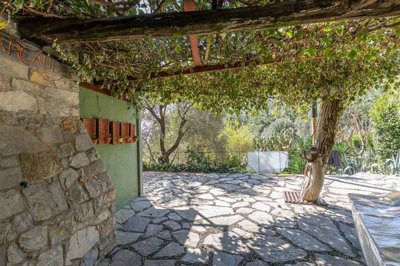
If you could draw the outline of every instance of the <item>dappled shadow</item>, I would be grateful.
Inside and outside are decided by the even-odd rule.
[[[335,181],[342,183],[345,188],[346,184],[351,185],[358,187],[359,187],[360,190],[365,190],[362,188],[377,190],[377,192],[381,191],[382,193],[387,192],[392,192],[396,190],[394,189],[388,189],[381,186],[376,186],[367,184],[368,180],[364,178],[348,176],[328,176],[324,177],[328,180]]]
[[[256,262],[260,265],[281,265],[299,262],[322,265],[359,265],[362,259],[357,237],[354,230],[352,216],[348,209],[335,205],[324,206],[284,204],[282,191],[287,189],[286,185],[295,190],[301,180],[288,177],[263,177],[264,181],[251,185],[249,193],[226,190],[216,185],[222,182],[236,180],[240,175],[222,180],[219,175],[165,174],[153,173],[145,181],[147,196],[138,198],[124,209],[119,211],[117,218],[118,233],[117,234],[118,244],[108,256],[106,263],[114,263],[114,265],[192,265],[234,265],[243,266],[250,262]],[[248,182],[249,178],[242,178],[240,184]]]
[[[166,203],[166,206],[174,207],[180,205],[208,205],[213,204],[214,197],[223,197],[225,193],[231,196],[241,197],[242,195],[251,196],[266,196],[271,192],[271,188],[278,186],[278,179],[273,178],[275,175],[247,174],[208,174],[186,173],[146,173],[145,178],[145,193],[157,193],[157,198],[156,202],[159,204]]]
[[[204,246],[210,246],[217,251],[222,251],[231,255],[238,261],[238,255],[242,265],[246,262],[258,260],[279,265],[286,263],[308,262],[313,264],[317,262],[321,265],[359,265],[363,260],[361,256],[360,248],[351,217],[351,213],[344,209],[339,207],[329,207],[325,213],[322,209],[318,211],[311,211],[303,213],[295,213],[294,217],[285,217],[283,211],[280,216],[278,210],[274,210],[275,215],[270,212],[264,212],[264,222],[260,223],[256,221],[260,216],[253,220],[250,214],[240,222],[230,227],[224,227],[222,233],[217,233],[207,237],[203,243]],[[300,209],[302,205],[298,205]],[[345,217],[343,213],[347,214]]]
[[[192,208],[185,208],[183,207],[175,209],[169,208],[164,208],[157,205],[148,197],[140,197],[124,208],[117,213],[117,226],[116,245],[112,252],[108,254],[105,261],[105,265],[143,265],[148,261],[162,260],[163,263],[157,265],[174,265],[175,261],[182,258],[187,252],[186,248],[198,244],[199,238],[190,233],[191,225],[198,215],[198,212]]]

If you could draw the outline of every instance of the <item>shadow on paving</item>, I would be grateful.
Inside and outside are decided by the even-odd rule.
[[[202,185],[194,186],[171,181],[174,186],[185,185],[179,189],[181,196],[177,202],[174,187],[153,192],[151,196],[138,198],[125,208],[119,211],[117,217],[117,245],[101,265],[134,265],[143,266],[196,265],[234,266],[293,265],[299,266],[318,265],[331,266],[346,265],[363,265],[358,240],[355,232],[351,214],[347,209],[336,206],[321,207],[312,205],[295,205],[278,203],[262,193],[258,193],[260,187],[252,187],[250,190],[258,194],[250,194],[234,191],[225,190],[215,184],[206,184],[213,178],[199,181]],[[205,199],[203,203],[197,201],[201,195],[209,195],[217,187],[230,195],[223,194]],[[220,198],[237,199],[224,206],[216,205]],[[268,183],[272,191],[277,182],[263,181],[255,185],[262,187]],[[159,194],[163,192],[171,194],[166,196]],[[186,188],[192,192],[185,194]],[[204,185],[210,186],[208,191]],[[162,182],[162,177],[156,182]],[[254,201],[250,199],[260,197]],[[247,200],[252,203],[247,205]],[[248,212],[242,211],[249,208]]]
[[[251,196],[263,195],[264,190],[264,186],[270,188],[278,185],[278,180],[267,178],[262,175],[251,175],[253,178],[245,178],[249,175],[237,174],[221,174],[218,176],[212,176],[212,177],[201,174],[187,173],[163,173],[160,178],[165,182],[171,180],[173,186],[176,188],[180,188],[185,187],[183,191],[178,191],[176,194],[173,188],[172,192],[167,184],[163,188],[158,191],[162,200],[157,203],[168,202],[176,198],[191,199],[197,199],[201,205],[202,203],[199,199],[207,200],[207,198],[196,198],[196,194],[204,194],[201,186],[206,186],[210,189],[214,189],[214,194],[215,196],[226,194],[238,196],[244,195]],[[146,191],[151,191],[151,186],[149,187],[146,183]],[[180,178],[177,180],[172,180],[177,177]],[[169,179],[164,178],[165,175]],[[254,186],[258,186],[255,189]]]
[[[326,179],[343,183],[344,186],[348,185],[352,185],[357,187],[361,187],[369,189],[377,190],[381,192],[385,192],[390,193],[396,191],[393,189],[389,189],[382,187],[366,184],[367,180],[364,178],[357,177],[351,176],[327,176]]]

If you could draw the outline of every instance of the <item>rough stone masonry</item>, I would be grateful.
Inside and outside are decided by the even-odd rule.
[[[84,127],[79,119],[78,105],[79,101],[77,83],[64,77],[32,68],[4,55],[0,55],[0,266],[11,265],[37,266],[80,265],[95,265],[113,247],[115,240],[114,218],[115,208],[115,192],[105,168],[100,160]]]

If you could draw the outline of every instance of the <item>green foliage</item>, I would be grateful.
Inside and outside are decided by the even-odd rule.
[[[225,125],[223,116],[218,116],[210,112],[202,111],[195,108],[188,118],[188,131],[185,138],[183,139],[180,151],[191,150],[204,151],[212,161],[216,161],[223,160],[225,156],[227,147],[227,135],[224,133]]]
[[[400,151],[396,151],[398,152],[396,154],[392,156],[392,158],[385,161],[384,166],[384,167],[386,174],[391,174],[400,175]]]
[[[185,128],[185,135],[179,143],[176,153],[171,154],[170,159],[175,163],[182,163],[187,161],[187,150],[202,151],[212,161],[226,160],[226,142],[227,134],[223,134],[225,126],[222,116],[216,116],[215,114],[192,107],[187,114],[185,119],[187,120]],[[141,113],[142,121],[142,137],[144,141],[144,146],[143,155],[144,161],[156,160],[161,155],[160,146],[160,128],[158,123],[147,109]],[[171,104],[167,106],[167,111],[165,115],[166,128],[165,137],[165,141],[166,147],[170,147],[176,139],[181,121],[178,111],[180,104]],[[157,105],[154,110],[158,110]]]
[[[304,156],[306,150],[307,151],[311,146],[311,138],[306,139],[302,138],[297,138],[294,142],[289,151],[289,158],[288,167],[285,171],[289,173],[298,174],[303,174],[307,163],[307,161]]]
[[[389,26],[399,22],[400,18],[390,18],[324,23],[246,32],[236,32],[199,36],[200,51],[203,63],[229,66],[241,60],[245,64],[258,61],[262,64],[239,69],[192,75],[179,75],[166,78],[149,78],[161,72],[175,72],[191,68],[193,64],[189,43],[186,36],[176,36],[165,38],[85,43],[54,45],[61,58],[71,65],[82,80],[100,81],[116,96],[139,103],[150,98],[163,103],[195,102],[197,107],[221,113],[248,110],[255,112],[265,109],[271,98],[283,105],[288,105],[296,112],[304,115],[316,100],[325,98],[340,99],[346,105],[377,86],[384,87],[397,82],[400,65],[399,28]],[[9,13],[21,15],[34,14],[38,16],[87,18],[100,17],[111,17],[156,12],[170,12],[182,10],[182,2],[170,1],[109,1],[17,0],[0,2],[0,9]],[[376,147],[384,158],[392,158],[393,152],[382,151],[400,148],[400,127],[398,108],[391,102],[387,104],[381,99],[371,111],[374,122]],[[230,151],[249,148],[253,144],[250,137],[251,130],[232,128],[226,137]],[[292,146],[288,143],[295,132],[285,129],[271,135],[266,145],[276,150]],[[298,153],[292,152],[292,169],[300,170],[302,157],[293,157]],[[209,161],[215,158],[203,158],[204,162],[192,161],[193,169],[198,166],[211,167]],[[195,1],[200,9],[211,9],[210,1]],[[243,6],[239,1],[227,1],[223,4],[228,7]],[[240,157],[233,156],[228,160],[234,164],[240,161]]]
[[[374,135],[374,146],[376,150],[381,157],[385,159],[389,159],[393,157],[397,152],[400,148],[400,105],[398,101],[399,97],[398,92],[392,90],[387,92],[379,97],[372,107],[370,111],[370,117],[372,122]]]
[[[10,1],[4,1],[4,3],[0,3],[0,11],[4,11],[12,15],[17,14],[19,15],[24,14],[24,15],[31,14],[36,16],[40,16],[54,18],[85,18],[108,17],[127,15],[135,15],[139,13],[137,2],[133,0],[128,0],[115,2],[101,1],[66,0],[55,0],[51,1],[43,0],[12,0]]]
[[[245,168],[240,164],[240,158],[233,156],[229,156],[225,162],[221,163],[213,163],[204,153],[200,153],[190,150],[188,153],[188,159],[187,163],[183,164],[161,163],[145,163],[143,167],[145,171],[154,171],[177,172],[197,172],[208,173],[213,172],[220,173],[247,172]]]
[[[329,167],[328,171],[331,173],[352,174],[354,174],[362,170],[361,167],[361,163],[358,157],[353,156],[352,147],[355,148],[354,146],[349,146],[351,145],[347,142],[343,141],[336,141],[332,149],[338,152],[340,157],[340,166],[338,167],[329,165]]]
[[[364,170],[364,167],[362,158],[349,156],[346,155],[341,157],[342,173],[342,174],[353,175],[360,172]]]
[[[348,155],[350,151],[350,147],[348,143],[344,142],[335,142],[334,146],[333,146],[332,150],[334,150],[338,151],[339,154],[341,158],[342,158]]]
[[[0,3],[0,9],[12,14],[25,15],[33,15],[47,17],[89,18],[97,17],[124,16],[143,14],[147,13],[174,12],[183,10],[182,1],[170,0],[159,1],[157,0],[139,1],[135,0],[120,0],[116,1],[106,0],[54,0],[50,1],[46,0],[5,0]],[[196,8],[199,10],[212,9],[211,1],[203,0],[196,0]],[[224,1],[224,7],[231,8],[235,7],[246,6],[244,2],[234,0]],[[268,0],[251,1],[252,5],[259,3],[264,4],[268,3]]]
[[[328,97],[341,100],[347,103],[362,95],[375,86],[393,82],[395,77],[399,72],[399,55],[398,36],[393,29],[369,30],[370,25],[376,25],[377,21],[373,21],[330,23],[284,28],[276,30],[244,33],[239,34],[246,40],[253,39],[245,49],[244,54],[250,54],[256,57],[271,58],[280,62],[269,65],[267,58],[264,65],[249,67],[233,71],[226,71],[148,80],[144,86],[155,94],[162,94],[164,100],[175,99],[183,99],[199,103],[202,107],[216,111],[260,110],[264,108],[268,99],[272,97],[280,102],[290,104],[295,110],[306,111],[315,100]],[[228,60],[227,64],[239,60],[233,54],[229,56],[225,54],[214,54]],[[230,47],[236,47],[235,39],[229,43]],[[227,33],[226,38],[231,39],[231,35]],[[287,32],[293,33],[288,37]]]
[[[264,131],[259,138],[256,139],[256,148],[259,150],[280,151],[284,151],[289,150],[293,140],[296,135],[295,130],[291,121],[287,118],[278,118],[269,125]]]
[[[0,30],[1,30],[5,28],[6,28],[7,24],[6,22],[0,19]]]
[[[246,152],[253,150],[253,141],[254,137],[248,126],[249,125],[241,125],[238,123],[233,123],[227,122],[225,126],[224,134],[227,140],[227,149],[226,147],[227,152],[231,154],[235,153]]]
[[[370,134],[367,139],[366,145],[368,149],[373,150],[375,149],[374,143],[373,136],[374,135]]]
[[[360,136],[356,134],[357,135],[353,135],[352,140],[351,138],[352,145],[354,148],[358,150],[361,149],[361,140]]]
[[[230,154],[227,156],[221,157],[223,156],[221,153],[220,158],[213,160],[204,152],[197,152],[193,150],[187,150],[188,156],[186,165],[190,170],[191,168],[198,169],[203,169],[203,171],[208,171],[207,169],[211,170],[214,169],[220,172],[232,171],[235,169],[244,169],[245,165],[241,159],[239,155]],[[221,158],[223,160],[217,160]],[[248,153],[244,153],[245,155]]]
[[[199,165],[203,165],[206,167],[208,167],[212,165],[209,158],[205,155],[200,153],[198,153],[192,150],[189,150],[188,152],[188,156],[187,163],[190,164]]]
[[[247,173],[247,170],[243,168],[237,167],[232,168],[232,167],[221,165],[209,167],[205,167],[202,165],[183,164],[161,163],[143,163],[143,170],[146,171],[172,172],[181,172],[204,173]]]
[[[262,134],[262,137],[266,139],[268,139],[275,135],[277,135],[276,134],[288,129],[293,129],[293,126],[291,120],[288,118],[282,117],[284,118],[279,118],[272,122],[266,129]]]
[[[307,164],[307,160],[303,158],[300,154],[296,153],[291,153],[289,157],[289,163],[288,168],[284,171],[293,174],[303,174],[305,170],[305,168]]]
[[[348,142],[352,153],[362,155],[367,149],[371,149],[373,147],[372,134],[372,127],[369,115],[370,110],[377,98],[382,92],[382,89],[371,89],[365,96],[361,97],[357,97],[351,105],[347,106],[345,110],[341,120],[339,122],[337,135],[336,140],[338,142]]]
[[[204,63],[229,66],[239,61],[252,66],[246,68],[193,75],[180,75],[167,78],[151,78],[161,71],[174,72],[190,68],[193,62],[190,46],[186,36],[175,36],[167,38],[132,40],[54,45],[62,58],[73,67],[82,80],[100,81],[116,96],[138,102],[150,97],[167,103],[182,101],[196,102],[202,108],[218,112],[238,112],[242,110],[264,110],[267,100],[273,98],[292,107],[296,110],[304,113],[316,99],[329,97],[346,101],[351,101],[376,85],[390,84],[399,72],[399,29],[392,26],[399,22],[399,18],[333,22],[245,32],[234,32],[199,36],[200,53]],[[138,1],[125,0],[121,1],[37,0],[20,0],[1,3],[0,9],[21,15],[32,14],[43,16],[88,18],[97,17],[109,17],[158,12],[170,12],[182,10],[182,1]],[[211,9],[210,1],[199,0],[195,2],[199,9]],[[235,7],[246,6],[241,1],[224,1],[224,7]],[[260,65],[250,64],[259,61]],[[139,94],[142,89],[147,92]],[[261,4],[269,1],[258,1]]]

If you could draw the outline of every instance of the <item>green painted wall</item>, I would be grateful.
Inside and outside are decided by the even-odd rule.
[[[99,144],[95,145],[97,151],[102,161],[106,167],[116,190],[116,203],[118,210],[131,200],[140,195],[141,172],[140,153],[139,143],[132,144],[120,144],[116,145],[108,144]],[[80,88],[79,98],[80,114],[81,118],[105,118],[112,121],[127,122],[139,124],[136,115],[135,107],[130,103],[93,91],[84,88]]]

